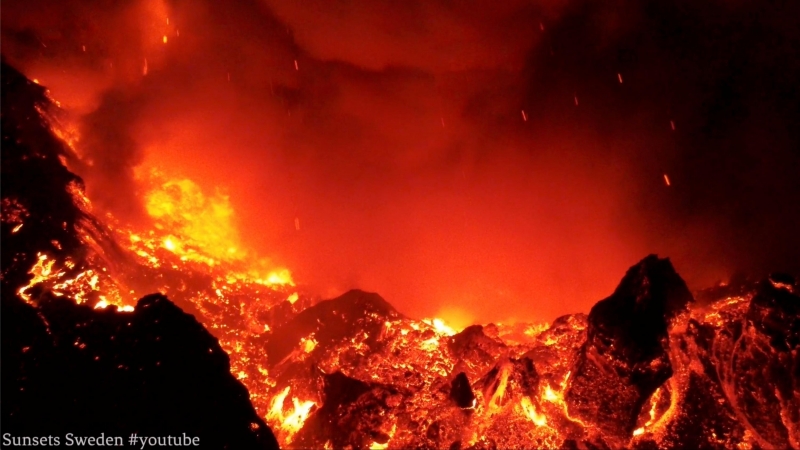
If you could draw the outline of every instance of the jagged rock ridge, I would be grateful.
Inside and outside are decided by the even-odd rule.
[[[82,181],[66,169],[60,159],[69,152],[44,123],[39,110],[50,107],[43,89],[3,62],[2,67],[2,246],[2,394],[1,399],[3,431],[16,436],[62,435],[69,433],[86,436],[127,436],[134,432],[147,436],[198,436],[203,448],[277,448],[275,437],[250,404],[246,389],[231,375],[228,357],[216,341],[192,316],[186,314],[160,294],[143,298],[132,313],[119,313],[113,307],[100,311],[34,287],[27,294],[34,305],[23,302],[17,291],[32,278],[28,271],[42,253],[74,257],[78,262],[86,249],[76,230],[80,221],[91,220],[75,202],[75,190],[82,191]]]
[[[693,296],[667,259],[659,259],[654,255],[650,255],[628,271],[613,294],[593,307],[588,318],[587,340],[582,347],[566,395],[571,414],[602,429],[605,434],[624,440],[630,437],[636,426],[636,421],[643,405],[656,389],[672,376],[673,370],[668,354],[669,350],[668,329],[673,318],[686,310]]]

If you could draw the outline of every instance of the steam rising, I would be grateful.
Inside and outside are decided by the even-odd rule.
[[[647,252],[670,256],[691,286],[701,287],[740,270],[755,274],[775,270],[800,271],[800,116],[799,6],[681,2],[408,2],[174,1],[148,0],[133,2],[5,1],[1,28],[5,58],[49,88],[81,125],[83,163],[79,169],[97,206],[127,220],[144,220],[136,172],[149,168],[195,180],[207,191],[224,190],[231,198],[246,243],[293,270],[296,279],[329,296],[352,287],[377,291],[412,316],[442,315],[454,322],[551,319],[558,314],[584,310],[614,289],[618,274]]]

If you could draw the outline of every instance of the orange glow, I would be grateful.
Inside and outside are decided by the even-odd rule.
[[[544,399],[550,402],[556,403],[562,401],[562,397],[554,391],[553,392],[552,388],[548,385],[545,390]]]
[[[292,399],[294,410],[284,419],[284,428],[289,430],[293,433],[295,433],[301,429],[310,412],[311,408],[315,406],[315,403],[311,401],[298,401],[296,397]]]
[[[110,304],[106,301],[108,300],[103,299],[96,304],[94,308],[97,309],[104,309],[108,307],[109,305]]]
[[[560,412],[566,419],[583,427],[589,426],[581,420],[570,415],[568,410],[568,406],[564,398],[564,392],[567,388],[569,379],[571,375],[571,371],[567,371],[563,379],[559,385],[558,389],[554,389],[548,384],[544,386],[544,391],[541,395],[542,400],[543,400],[557,406],[561,410]]]
[[[291,274],[288,270],[284,269],[279,271],[269,273],[265,284],[274,285],[293,285]]]
[[[268,286],[293,286],[294,282],[290,271],[282,268],[276,269],[269,261],[242,250],[244,246],[241,240],[232,205],[228,196],[219,192],[209,196],[194,181],[184,178],[180,178],[164,181],[163,176],[154,171],[150,176],[151,188],[145,195],[145,206],[148,214],[155,221],[155,229],[164,235],[159,246],[175,254],[183,261],[195,262],[214,267],[222,263],[235,264],[241,268],[228,271],[227,278],[234,280],[244,280]],[[131,240],[140,243],[141,237],[132,233]],[[150,245],[150,251],[143,249],[140,254],[149,256],[153,248]]]
[[[311,401],[301,401],[296,398],[292,398],[292,408],[289,412],[284,412],[285,407],[284,403],[292,387],[288,386],[272,399],[270,410],[266,417],[269,424],[275,428],[279,437],[286,443],[290,443],[294,434],[301,429],[311,410],[316,404]]]
[[[101,283],[101,275],[90,269],[78,271],[71,260],[58,260],[47,255],[40,253],[35,264],[31,268],[29,272],[33,277],[27,285],[20,288],[18,292],[21,298],[30,303],[35,301],[29,291],[35,286],[40,285],[58,297],[70,297],[80,304],[87,302],[92,296],[105,291],[105,295],[98,295],[99,300],[94,308],[105,308],[111,305],[117,306],[119,311],[129,312],[133,311],[133,307],[129,305],[112,285],[113,281],[108,279],[103,273]]]
[[[436,318],[431,319],[424,319],[421,321],[433,327],[434,330],[439,334],[445,336],[450,336],[454,335],[458,332],[452,328],[445,323],[442,319]]]
[[[302,344],[303,351],[306,353],[310,353],[313,351],[317,344],[316,340],[312,338],[307,338],[309,339],[303,339]]]
[[[582,12],[583,3],[486,2],[465,8],[458,2],[386,2],[370,7],[336,8],[336,2],[172,2],[143,0],[120,10],[112,3],[76,10],[68,28],[51,19],[38,29],[33,17],[4,38],[26,40],[6,55],[31,53],[19,62],[68,106],[81,105],[74,121],[39,110],[65,145],[64,163],[85,180],[67,188],[81,210],[109,228],[73,225],[88,251],[63,257],[70,242],[53,242],[47,254],[27,255],[32,280],[17,292],[34,305],[48,295],[71,298],[87,313],[132,312],[137,299],[160,291],[216,338],[227,355],[230,375],[245,388],[257,415],[269,423],[283,449],[318,432],[311,424],[336,433],[356,422],[342,415],[369,413],[370,429],[352,448],[425,448],[424,439],[462,448],[560,448],[599,442],[596,424],[569,416],[571,370],[587,331],[545,321],[568,313],[588,312],[594,302],[612,292],[629,263],[649,251],[673,256],[677,267],[715,255],[700,238],[669,235],[676,230],[710,234],[724,249],[742,247],[715,226],[679,220],[680,228],[654,212],[690,212],[693,217],[724,218],[700,199],[686,203],[682,197],[705,182],[700,165],[710,159],[725,167],[737,133],[717,145],[720,158],[692,157],[708,109],[686,86],[722,87],[712,78],[697,84],[684,62],[656,71],[646,66],[663,56],[644,38],[631,47],[630,28],[623,20],[662,24],[646,7],[597,19],[572,15]],[[680,413],[679,396],[685,394],[685,374],[697,368],[678,367],[695,350],[691,339],[671,344],[674,376],[647,400],[629,430],[634,437],[654,438]],[[380,293],[401,315],[383,318],[383,308],[361,315],[336,307],[330,324],[311,315],[308,307],[354,287]],[[324,408],[321,378],[338,372],[372,387],[351,406]],[[751,107],[742,95],[743,110],[764,111],[763,121],[783,128],[769,102]],[[20,239],[33,235],[38,225],[5,221],[4,227]],[[709,184],[755,179],[747,172],[709,176]],[[331,435],[303,447],[345,447]],[[299,317],[318,329],[301,334],[290,325]],[[741,121],[749,143],[762,142],[755,127]],[[724,323],[724,311],[708,311],[707,323]],[[470,324],[484,324],[483,331],[456,335]],[[319,420],[333,411],[340,428]],[[90,20],[79,22],[80,10],[92,10]],[[763,77],[743,75],[742,80],[759,82]]]
[[[288,386],[273,398],[269,414],[267,415],[267,419],[277,420],[283,418],[283,404],[291,388]]]
[[[19,295],[26,301],[30,301],[31,297],[26,293],[30,288],[41,282],[46,281],[49,279],[53,272],[53,265],[55,261],[52,259],[48,259],[48,256],[40,253],[36,262],[29,272],[33,277],[29,283],[18,291]]]
[[[547,423],[547,419],[544,415],[537,412],[535,407],[532,403],[529,397],[523,397],[521,401],[520,400],[520,405],[524,412],[527,417],[537,426],[545,426]]]
[[[204,262],[208,262],[210,258],[199,255],[201,253],[215,259],[227,260],[238,259],[237,249],[240,245],[238,234],[233,223],[233,213],[228,197],[220,194],[210,197],[205,196],[198,185],[187,179],[163,182],[145,195],[145,204],[148,214],[156,220],[156,227],[178,234],[186,241],[182,244],[177,238],[169,237],[164,240],[165,248],[190,259],[197,258]]]

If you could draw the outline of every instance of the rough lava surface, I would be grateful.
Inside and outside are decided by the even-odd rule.
[[[2,429],[15,436],[60,436],[63,445],[66,432],[79,436],[120,436],[127,442],[128,435],[198,437],[202,448],[275,449],[279,447],[271,430],[255,412],[244,386],[231,375],[229,359],[214,337],[203,326],[162,295],[144,296],[131,313],[119,313],[114,306],[99,310],[35,287],[30,294],[38,300],[36,306],[23,302],[17,290],[31,278],[27,272],[41,251],[75,255],[89,251],[74,232],[79,220],[94,220],[75,206],[69,185],[82,186],[82,181],[66,169],[59,158],[67,149],[44,125],[36,108],[46,106],[45,90],[3,63],[2,71],[2,206]]]
[[[235,302],[211,304],[209,296],[193,298],[203,278],[178,269],[142,270],[142,276],[175,282],[187,288],[172,295],[145,295],[131,312],[94,308],[102,292],[92,290],[80,304],[32,280],[31,267],[42,253],[92,266],[96,254],[122,268],[123,249],[102,233],[102,221],[78,206],[83,183],[60,162],[69,149],[43,124],[38,107],[47,102],[44,90],[4,64],[2,118],[2,309],[2,415],[4,430],[49,432],[164,433],[176,430],[197,435],[212,448],[372,448],[441,448],[454,449],[543,448],[800,448],[800,286],[794,276],[777,274],[760,281],[743,279],[692,294],[669,261],[651,254],[629,269],[615,291],[586,314],[567,314],[547,324],[488,324],[471,326],[456,334],[433,321],[420,321],[402,315],[378,294],[354,290],[332,300],[315,301],[239,291]],[[96,270],[108,278],[119,272]],[[19,287],[28,284],[24,300]]]

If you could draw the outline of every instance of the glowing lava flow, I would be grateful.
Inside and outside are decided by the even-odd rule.
[[[292,387],[287,386],[286,388],[275,396],[272,401],[270,410],[266,417],[270,422],[279,424],[276,431],[280,440],[286,443],[290,443],[294,434],[302,428],[312,409],[316,404],[311,401],[301,401],[294,397],[292,399],[292,409],[285,413],[285,401]]]
[[[379,320],[385,326],[376,336],[362,331],[333,346],[313,333],[299,339],[281,367],[268,366],[262,345],[273,333],[275,311],[283,308],[288,318],[310,306],[310,299],[291,289],[294,284],[290,271],[248,251],[236,227],[235,212],[228,197],[220,191],[207,192],[197,183],[184,177],[168,176],[157,170],[139,170],[137,174],[142,203],[153,225],[148,228],[135,228],[106,214],[108,224],[101,224],[96,220],[89,200],[79,185],[70,185],[68,190],[75,204],[88,218],[76,225],[76,231],[89,250],[88,256],[75,261],[41,253],[30,271],[33,279],[18,292],[27,301],[34,303],[42,289],[100,309],[116,306],[120,311],[130,311],[143,294],[160,291],[185,310],[190,311],[216,337],[230,358],[230,372],[248,389],[254,409],[271,426],[282,446],[292,443],[318,405],[318,396],[307,387],[290,385],[278,381],[284,367],[305,363],[316,364],[327,374],[346,369],[351,377],[382,383],[391,380],[403,384],[416,375],[428,386],[454,371],[455,363],[450,347],[457,331],[438,318],[417,320],[401,319]],[[513,414],[522,421],[541,430],[540,435],[549,439],[552,434],[549,403],[525,397],[517,401],[508,401],[509,373],[504,372],[500,388],[488,399],[483,399],[479,391],[468,410],[475,414],[478,422],[488,424],[494,414]],[[363,445],[385,449],[391,441],[408,442],[408,430],[391,421],[383,425],[380,439]],[[392,356],[371,358],[369,365],[350,367],[346,359],[350,354],[365,358],[384,345]],[[80,140],[75,132],[58,128],[52,120],[52,126],[79,158]],[[527,345],[547,327],[526,327],[519,339]],[[422,405],[434,402],[427,390],[421,390],[414,401]],[[386,401],[396,407],[401,403],[396,394]],[[17,214],[14,224],[24,225],[24,214]],[[483,400],[488,400],[491,406],[485,408]]]
[[[27,293],[32,287],[40,283],[49,279],[53,271],[53,265],[55,261],[40,253],[35,264],[29,272],[33,277],[29,283],[29,284],[19,289],[18,293],[25,301],[31,301],[31,296]]]
[[[234,212],[228,197],[218,192],[208,197],[197,184],[187,178],[166,180],[158,171],[152,171],[146,182],[153,186],[145,196],[145,204],[147,212],[154,221],[157,239],[144,244],[151,250],[158,245],[178,256],[181,261],[199,262],[212,267],[224,263],[241,266],[229,272],[226,278],[249,281],[267,286],[280,285],[294,285],[290,272],[286,269],[269,270],[269,260],[260,259],[242,249],[243,245],[234,222]],[[132,243],[145,241],[137,235],[131,235]]]
[[[120,223],[107,213],[101,223],[78,180],[65,186],[73,201],[75,222],[55,224],[84,244],[72,254],[68,245],[52,240],[50,250],[24,254],[31,279],[16,292],[31,305],[67,297],[87,308],[129,311],[142,295],[159,291],[205,326],[229,357],[231,374],[247,388],[254,410],[270,424],[282,446],[357,448],[463,448],[554,448],[599,443],[607,432],[612,448],[631,443],[658,447],[698,417],[683,418],[682,404],[702,395],[689,395],[690,381],[701,382],[695,390],[716,385],[703,363],[713,364],[721,387],[715,403],[699,404],[706,409],[720,408],[720,418],[730,410],[741,419],[743,433],[732,425],[726,435],[710,433],[721,448],[756,441],[761,448],[782,436],[755,427],[766,401],[745,403],[739,387],[761,384],[760,358],[771,345],[755,328],[739,329],[753,303],[750,297],[734,297],[717,302],[708,312],[694,317],[698,331],[687,337],[686,320],[668,336],[669,375],[648,399],[636,397],[635,409],[613,404],[618,398],[642,387],[626,379],[614,380],[613,368],[626,367],[629,361],[609,359],[612,363],[581,364],[599,356],[587,350],[587,328],[608,321],[592,322],[583,314],[570,314],[547,324],[476,325],[459,332],[438,318],[415,320],[403,316],[377,294],[355,293],[312,306],[312,299],[293,288],[292,272],[248,250],[237,228],[235,210],[222,189],[210,192],[191,179],[151,171],[137,173],[142,204],[150,222],[142,228]],[[35,229],[24,206],[3,198],[3,221],[13,235]],[[638,419],[629,427],[600,427],[592,415],[617,406],[616,420]],[[737,379],[741,345],[750,342],[757,351],[750,356],[753,380]],[[80,158],[78,133],[53,127],[54,133]],[[780,421],[797,409],[780,391],[765,398],[781,404]],[[616,387],[606,377],[624,386],[604,397],[593,397],[597,391]],[[666,375],[662,360],[639,359]],[[792,291],[794,282],[774,281],[771,288]],[[797,435],[793,422],[785,428]],[[644,365],[634,365],[635,370],[650,370]],[[707,333],[716,339],[706,345]],[[620,345],[637,346],[622,339]]]
[[[436,318],[431,319],[423,319],[422,321],[427,324],[433,327],[437,334],[445,336],[453,336],[458,332],[452,328],[445,323],[442,319]]]
[[[71,183],[67,188],[79,218],[72,229],[85,250],[72,255],[57,251],[39,253],[29,270],[30,280],[18,290],[19,297],[34,305],[47,295],[68,298],[96,309],[116,307],[119,312],[131,312],[139,299],[148,293],[161,292],[185,310],[189,311],[216,337],[230,358],[230,372],[248,388],[253,406],[265,419],[270,405],[270,393],[275,384],[263,364],[263,351],[257,343],[259,336],[271,330],[265,314],[274,306],[286,303],[291,311],[308,307],[308,298],[288,290],[295,285],[290,271],[246,250],[235,224],[235,214],[227,196],[217,192],[208,195],[197,183],[183,177],[167,178],[156,170],[138,179],[142,203],[151,221],[151,226],[137,228],[121,223],[108,213],[101,222],[79,183]],[[48,111],[41,109],[40,113],[55,135],[80,159],[80,140],[77,132]],[[279,430],[299,429],[313,404],[298,401],[293,411],[280,418],[280,425],[270,421],[270,425]],[[24,207],[8,199],[3,202],[3,222],[11,225],[15,232],[25,226],[28,214]],[[312,351],[316,341],[306,340],[303,350]],[[52,247],[60,251],[60,243],[52,242]]]
[[[79,268],[70,258],[61,261],[42,253],[38,253],[36,262],[29,272],[32,277],[28,284],[18,290],[19,297],[30,303],[36,303],[34,288],[39,287],[57,297],[66,297],[74,299],[76,303],[81,304],[96,301],[95,308],[105,308],[111,305],[116,306],[119,311],[128,312],[133,311],[133,306],[124,301],[115,287],[109,285],[106,291],[100,285],[101,275],[106,282],[108,281],[105,274],[98,274],[95,270],[83,267]],[[99,294],[105,291],[105,295]]]

